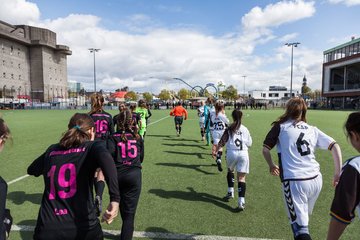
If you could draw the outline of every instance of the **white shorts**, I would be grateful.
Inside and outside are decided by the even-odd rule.
[[[249,156],[248,151],[244,151],[234,150],[231,151],[227,150],[226,155],[227,167],[232,171],[236,170],[236,172],[244,173],[248,174],[249,172]]]
[[[217,145],[219,142],[224,132],[225,131],[211,131],[212,141],[213,139],[213,144]]]
[[[319,172],[319,175],[315,178],[310,180],[288,181],[284,181],[282,186],[284,195],[284,200],[287,213],[291,224],[296,222],[299,226],[308,226],[309,220],[309,216],[312,212],[316,201],[320,193],[322,186],[322,176]]]

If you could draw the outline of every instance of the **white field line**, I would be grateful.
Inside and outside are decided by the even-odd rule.
[[[25,174],[27,175],[22,176],[11,181],[6,184],[10,185],[19,181],[30,176],[31,175]]]
[[[26,178],[30,176],[27,174],[23,176],[22,176],[8,182],[7,184],[10,185]],[[165,117],[160,119],[156,121],[149,124],[150,125],[157,123],[165,119],[170,117],[171,116],[167,116]]]
[[[147,125],[149,126],[159,122],[165,119],[170,117],[171,116],[167,116],[165,117],[164,117],[154,122],[152,122],[149,124]]]
[[[181,239],[204,240],[270,240],[272,239],[254,238],[249,238],[230,236],[205,235],[187,234],[170,233],[162,232],[149,232],[135,231],[133,235],[133,237],[140,238],[163,239]],[[24,225],[13,225],[11,231],[30,232],[34,230],[34,226]],[[107,230],[103,229],[104,235],[119,235],[121,231],[113,230]]]

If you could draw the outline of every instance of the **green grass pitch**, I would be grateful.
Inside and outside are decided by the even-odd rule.
[[[172,117],[168,117],[169,110],[154,110],[145,140],[145,158],[143,166],[143,186],[136,217],[135,231],[163,232],[208,235],[233,236],[255,238],[292,239],[292,233],[286,215],[282,198],[281,185],[279,179],[270,175],[265,161],[262,156],[262,142],[273,121],[284,111],[283,110],[244,110],[243,124],[249,128],[254,143],[250,151],[250,173],[247,177],[246,208],[243,212],[235,212],[237,199],[227,202],[221,201],[227,190],[226,171],[219,173],[210,155],[210,148],[200,141],[200,133],[196,111],[189,111],[189,119],[184,122],[181,137],[176,136]],[[76,112],[69,110],[39,110],[11,111],[0,112],[11,129],[13,137],[13,144],[7,144],[0,156],[0,175],[8,182],[26,174],[27,166],[51,144],[57,142],[66,128],[69,118]],[[43,189],[42,178],[28,177],[9,185],[7,200],[7,207],[11,209],[15,225],[35,226]],[[333,172],[333,163],[330,151],[318,150],[316,155],[323,174],[323,188],[310,220],[310,231],[314,239],[325,239],[330,218],[328,213],[334,192],[331,183]],[[317,127],[337,140],[341,147],[344,160],[358,154],[351,146],[344,135],[343,124],[349,112],[343,111],[320,111],[308,110],[308,123]],[[346,230],[342,239],[358,239],[360,235],[360,225],[357,217],[354,222]],[[10,239],[31,239],[32,233],[13,231]],[[103,224],[104,229],[119,230],[121,222],[119,217],[110,225]],[[108,201],[106,189],[104,204]],[[105,239],[116,239],[112,235]],[[232,110],[226,110],[229,117]],[[110,111],[113,115],[118,111]]]

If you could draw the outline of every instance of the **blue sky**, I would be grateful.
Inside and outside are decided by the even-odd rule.
[[[68,80],[82,82],[87,90],[93,89],[93,58],[87,49],[92,47],[102,49],[96,54],[97,89],[112,90],[126,86],[133,90],[141,92],[150,91],[157,94],[163,88],[175,90],[187,87],[179,81],[170,80],[175,77],[182,78],[190,84],[204,86],[208,83],[223,82],[226,86],[234,85],[241,94],[244,90],[244,75],[245,77],[245,91],[257,89],[266,89],[271,85],[290,86],[290,69],[291,49],[283,44],[287,42],[298,42],[302,43],[294,50],[294,68],[293,89],[300,89],[303,76],[307,76],[309,88],[320,89],[323,51],[348,41],[353,37],[360,37],[360,31],[356,23],[360,22],[360,0],[320,0],[316,1],[296,0],[277,1],[265,0],[226,0],[222,1],[208,0],[99,0],[87,1],[83,0],[0,0],[0,19],[11,24],[26,24],[47,28],[57,33],[58,44],[68,45],[74,53],[68,57]]]

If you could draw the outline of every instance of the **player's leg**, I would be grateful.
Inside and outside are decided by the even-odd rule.
[[[229,168],[228,167],[227,178],[227,184],[228,188],[226,196],[223,198],[228,201],[229,200],[234,198],[234,171]]]
[[[247,151],[243,151],[239,152],[235,152],[239,154],[236,157],[237,161],[236,168],[237,172],[238,188],[238,206],[240,210],[244,210],[245,206],[245,202],[246,184],[246,176],[249,172],[249,156]]]
[[[122,177],[123,183],[119,182],[121,186],[121,200],[120,205],[122,221],[121,235],[120,239],[123,240],[132,239],[134,228],[134,223],[137,206],[141,190],[141,169],[134,168],[123,174],[126,175]]]
[[[178,119],[179,129],[179,136],[181,134],[183,119],[183,117],[179,117]]]
[[[244,210],[245,206],[245,199],[246,187],[246,183],[245,179],[246,177],[246,173],[241,172],[237,172],[238,188],[238,207],[240,210]]]
[[[307,192],[303,190],[309,187],[309,180],[305,181],[284,181],[283,184],[284,200],[288,214],[289,219],[290,221],[293,234],[295,240],[304,240],[311,239],[309,232],[308,225],[309,220],[308,209],[308,199]]]
[[[95,204],[97,212],[97,216],[101,216],[100,215],[102,211],[102,197],[105,187],[105,179],[103,174],[100,168],[98,168],[96,172],[95,183],[94,182],[95,192]]]

